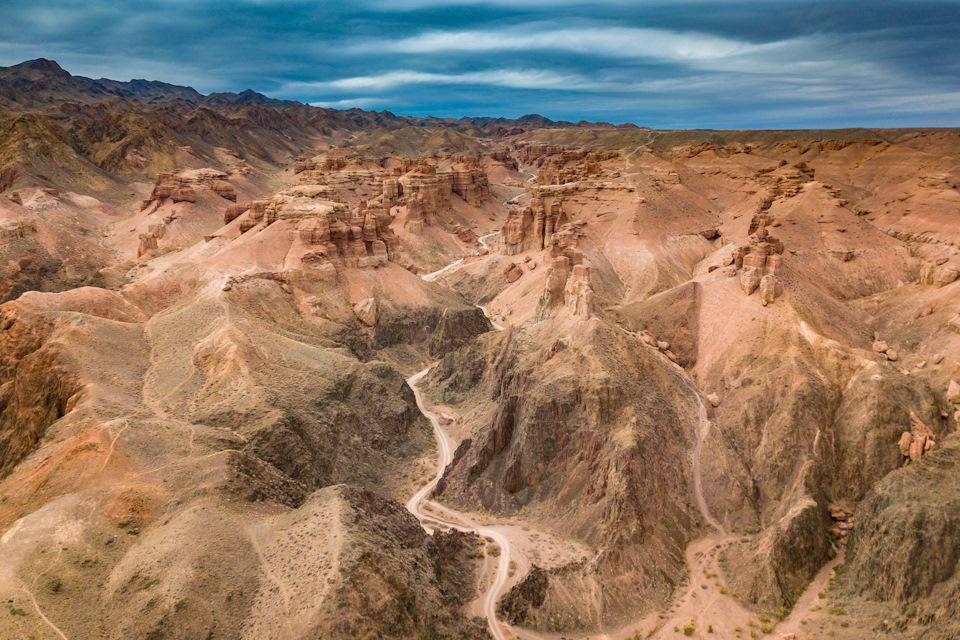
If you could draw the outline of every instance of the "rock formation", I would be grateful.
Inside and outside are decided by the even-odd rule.
[[[938,261],[925,263],[921,269],[919,279],[922,284],[931,285],[942,287],[955,282],[960,276],[960,269],[953,265],[947,263]]]
[[[173,202],[196,202],[198,190],[208,190],[222,198],[235,202],[237,198],[235,188],[227,180],[227,174],[210,168],[197,170],[187,170],[176,173],[161,173],[157,175],[155,185],[149,197],[141,203],[141,210],[145,210],[154,204],[158,204],[168,198]]]
[[[570,276],[566,282],[564,290],[564,302],[567,309],[574,315],[587,319],[591,314],[591,308],[594,297],[594,293],[590,285],[590,269],[587,265],[578,264],[573,267]]]
[[[732,274],[742,269],[740,279],[741,287],[746,295],[750,295],[759,288],[761,292],[761,301],[764,306],[771,303],[782,294],[782,285],[777,275],[781,272],[784,249],[783,243],[769,234],[767,227],[772,220],[767,211],[771,200],[766,200],[761,205],[761,209],[752,217],[748,233],[751,238],[749,244],[739,246],[733,254]]]

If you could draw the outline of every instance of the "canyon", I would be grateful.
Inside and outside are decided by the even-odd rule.
[[[960,625],[960,130],[943,128],[762,131],[666,130],[544,120],[407,118],[386,112],[335,111],[248,93],[203,95],[185,86],[74,77],[47,59],[0,70],[0,638],[436,638],[501,640],[663,638],[955,638]]]

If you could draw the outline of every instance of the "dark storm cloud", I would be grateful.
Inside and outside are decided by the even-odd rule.
[[[204,92],[252,88],[273,96],[338,107],[384,108],[411,115],[521,115],[535,111],[554,118],[629,121],[660,127],[714,127],[960,125],[960,1],[876,0],[869,3],[771,0],[609,0],[600,3],[571,0],[356,0],[352,2],[316,2],[168,0],[138,3],[5,0],[0,30],[0,65],[40,56],[56,59],[74,74],[121,79],[141,77],[191,85]]]

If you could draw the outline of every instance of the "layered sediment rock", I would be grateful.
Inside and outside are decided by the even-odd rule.
[[[953,265],[948,263],[927,262],[921,269],[919,279],[922,284],[942,287],[952,283],[960,277],[960,269]]]
[[[554,235],[567,220],[561,202],[556,200],[549,201],[535,194],[531,205],[511,208],[501,231],[505,255],[514,255],[531,250],[536,251],[551,247],[554,243]]]
[[[198,190],[208,190],[225,199],[236,202],[237,196],[235,189],[226,179],[228,174],[210,168],[204,169],[182,171],[178,173],[161,173],[157,175],[155,185],[149,198],[145,199],[141,205],[141,210],[145,210],[155,203],[159,203],[168,198],[173,202],[196,202]]]
[[[452,197],[457,196],[470,206],[479,207],[491,197],[489,180],[478,156],[439,156],[431,158],[417,158],[367,157],[357,152],[335,148],[316,158],[299,157],[294,166],[300,185],[326,185],[332,193],[369,194],[369,205],[379,205],[389,212],[396,207],[403,208],[404,225],[414,233],[420,233],[424,226],[435,226],[440,218],[448,218],[452,211]]]
[[[603,162],[619,157],[620,153],[612,151],[591,151],[581,148],[571,148],[549,144],[531,144],[517,143],[512,151],[520,163],[538,168],[537,183],[541,185],[549,185],[566,184],[590,178],[598,178],[604,175]]]
[[[778,277],[782,267],[784,244],[769,234],[767,227],[772,220],[765,207],[769,207],[769,200],[763,202],[760,209],[752,218],[749,230],[751,238],[750,243],[738,247],[733,254],[733,262],[730,275],[735,275],[739,269],[741,287],[746,295],[751,295],[759,288],[761,292],[761,301],[764,306],[771,303],[782,294],[782,285]]]

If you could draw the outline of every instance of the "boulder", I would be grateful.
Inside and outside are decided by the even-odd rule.
[[[519,265],[515,263],[511,263],[505,267],[504,266],[503,273],[504,277],[506,278],[508,282],[512,283],[519,279],[523,275],[523,271]]]
[[[873,344],[873,350],[877,353],[885,353],[888,351],[889,347],[887,343],[883,341],[875,341]]]
[[[750,267],[744,270],[740,280],[741,287],[745,294],[749,296],[760,286],[761,278],[758,268]]]
[[[359,321],[366,326],[371,327],[376,324],[378,315],[378,310],[375,298],[370,297],[357,302],[353,307],[354,314]]]
[[[720,404],[720,398],[716,393],[712,393],[707,396],[707,399],[713,407],[718,407]]]
[[[782,294],[782,287],[776,275],[765,275],[760,282],[760,288],[761,302],[763,306],[771,303]]]
[[[909,448],[909,457],[912,461],[919,460],[925,451],[926,436],[921,436],[921,437],[913,439]]]
[[[12,163],[6,163],[0,170],[0,192],[4,191],[12,187],[19,176],[18,166]]]
[[[902,457],[909,457],[910,453],[910,447],[913,439],[910,432],[905,431],[902,434],[898,444]]]
[[[955,404],[960,404],[960,384],[955,380],[950,380],[947,390],[946,395],[946,401]]]
[[[897,361],[899,358],[898,352],[893,349],[888,349],[886,353],[884,354],[889,361]]]

